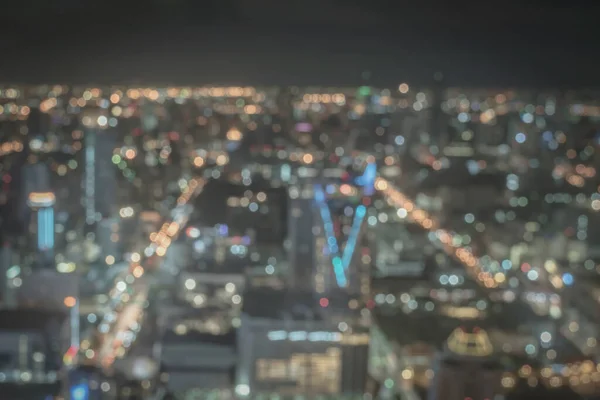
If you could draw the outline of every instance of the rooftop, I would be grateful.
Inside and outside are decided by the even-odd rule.
[[[163,336],[162,341],[164,345],[189,345],[196,344],[198,345],[235,346],[236,340],[236,335],[235,331],[230,331],[222,335],[213,335],[192,330],[188,330],[187,334],[180,335],[171,330],[167,330]]]
[[[374,315],[375,322],[388,339],[397,343],[402,346],[409,345],[419,342],[423,342],[438,349],[442,349],[447,339],[453,331],[459,326],[460,322],[449,318],[443,317],[435,313],[416,312],[408,315],[403,313],[398,312],[393,315],[384,315],[377,311]]]
[[[65,312],[59,311],[53,311],[30,309],[2,309],[0,312],[0,330],[20,331],[33,330],[45,330],[51,323],[61,324],[66,320],[67,316]]]
[[[283,319],[288,318],[296,320],[321,320],[322,318],[319,312],[318,304],[318,300],[314,298],[312,293],[277,290],[266,290],[261,288],[260,290],[250,290],[244,294],[244,303],[243,312],[253,317],[272,319]]]

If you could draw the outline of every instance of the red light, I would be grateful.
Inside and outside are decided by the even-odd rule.
[[[373,309],[375,307],[375,303],[374,300],[370,299],[369,299],[366,304],[367,308],[369,309]]]
[[[472,400],[472,398],[470,397],[465,397],[465,399],[463,400]]]
[[[75,346],[70,346],[66,353],[68,356],[73,357],[78,353],[78,348]]]
[[[320,306],[324,308],[328,306],[329,304],[329,300],[326,298],[321,298],[319,301]]]

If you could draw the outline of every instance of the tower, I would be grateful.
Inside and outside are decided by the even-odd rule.
[[[114,139],[112,130],[109,130],[109,122],[104,110],[93,109],[87,111],[81,118],[81,122],[84,128],[85,162],[85,169],[83,185],[84,197],[83,204],[85,211],[87,232],[95,232],[95,223],[104,217],[111,217],[115,196],[115,171],[111,163],[111,159],[114,148]]]
[[[28,159],[27,163],[21,167],[20,173],[22,182],[19,186],[21,192],[19,195],[19,201],[17,206],[18,212],[18,220],[26,227],[28,226],[31,218],[31,209],[27,204],[30,194],[35,192],[40,193],[50,191],[50,173],[47,165],[40,162],[35,162],[35,156],[31,155]]]
[[[27,203],[37,215],[36,219],[37,223],[36,232],[38,256],[38,265],[41,267],[46,267],[54,262],[54,238],[55,240],[54,215],[55,195],[51,192],[33,192],[29,195]]]

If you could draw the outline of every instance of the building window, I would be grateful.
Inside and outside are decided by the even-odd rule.
[[[296,382],[295,388],[291,388],[293,393],[297,393],[334,394],[339,392],[341,383],[341,351],[337,348],[330,348],[324,353],[300,353],[292,354],[290,358],[285,360],[277,359],[259,359],[256,363],[256,379],[260,382],[267,382],[271,383],[280,382],[285,382],[285,391],[289,393],[289,382]]]

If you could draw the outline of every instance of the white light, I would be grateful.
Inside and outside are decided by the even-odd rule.
[[[528,271],[527,276],[528,279],[534,281],[538,279],[539,275],[537,271],[533,269]]]
[[[540,335],[540,339],[545,343],[549,343],[552,339],[552,335],[548,332],[544,332]]]
[[[186,289],[191,290],[192,290],[196,287],[196,283],[193,279],[189,278],[185,281],[185,285]]]
[[[225,285],[225,289],[228,293],[232,293],[235,292],[236,289],[235,284],[234,284],[230,282]]]
[[[239,384],[241,385],[237,385],[235,389],[236,394],[237,394],[241,396],[248,396],[250,393],[250,389],[248,385],[244,384]]]
[[[205,300],[204,296],[200,295],[196,295],[193,299],[194,305],[199,306],[201,306],[203,303],[204,305]]]

